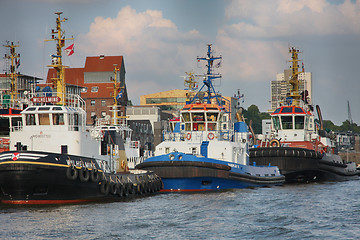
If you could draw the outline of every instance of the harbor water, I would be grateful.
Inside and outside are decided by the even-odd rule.
[[[278,186],[267,188],[243,189],[212,193],[180,194],[160,194],[119,202],[39,207],[33,206],[0,206],[0,239],[360,239],[360,180],[346,182],[301,184]]]

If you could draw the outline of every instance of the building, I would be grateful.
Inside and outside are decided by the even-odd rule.
[[[39,80],[43,79],[31,76],[19,74],[17,78],[17,95],[18,93],[17,99],[23,99],[25,98],[24,93],[29,92],[34,92],[35,90],[36,84]],[[0,74],[0,99],[1,103],[3,103],[9,101],[10,97],[11,82],[9,74]]]
[[[158,106],[163,112],[167,111],[170,113],[175,113],[182,109],[186,103],[187,98],[189,91],[185,90],[174,89],[174,90],[165,91],[151,94],[145,95],[140,96],[140,106]],[[238,99],[235,97],[229,97],[223,96],[221,99],[221,103],[225,108],[226,111],[232,113],[230,117],[232,120],[235,116]],[[213,98],[212,101],[215,104],[217,104],[215,98]]]
[[[133,134],[136,138],[136,134],[140,132],[140,133],[145,131],[150,128],[143,125],[139,125],[147,123],[143,121],[148,121],[152,130],[153,136],[151,148],[147,143],[148,150],[154,150],[154,147],[161,143],[162,139],[162,131],[167,128],[167,123],[169,119],[173,118],[173,115],[166,112],[167,111],[162,111],[160,107],[151,105],[152,106],[140,106],[127,106],[126,111],[127,120],[129,123],[133,122],[137,124],[138,127],[144,126],[145,128],[144,130],[138,129],[138,131],[134,130]],[[147,140],[145,143],[150,141]],[[145,136],[148,137],[149,140],[149,136]]]
[[[140,96],[140,105],[145,106],[157,106],[161,108],[162,110],[166,110],[175,111],[180,109],[185,105],[187,96],[188,90],[183,90],[175,89],[173,90],[172,90],[161,92],[145,95]]]
[[[112,106],[114,105],[114,91],[115,67],[117,68],[116,75],[117,83],[119,83],[120,91],[116,92],[118,104],[122,106],[117,111],[118,116],[125,116],[125,108],[128,102],[127,91],[125,81],[125,72],[124,60],[122,56],[107,56],[101,55],[94,57],[87,57],[86,59],[84,68],[65,68],[65,74],[66,92],[68,93],[81,94],[81,97],[85,100],[87,108],[87,124],[92,124],[95,117],[105,117],[106,115],[113,116]],[[56,73],[55,69],[49,69],[46,82],[45,84],[38,84],[42,87],[49,86],[55,91],[56,84],[53,83],[51,79],[56,77]]]
[[[283,104],[286,99],[287,96],[290,91],[290,86],[289,80],[291,77],[292,73],[292,69],[285,69],[283,73],[278,73],[275,81],[271,81],[271,108],[268,112],[272,112],[281,104]],[[307,99],[310,105],[312,102],[312,73],[310,72],[303,72],[298,75],[298,78],[300,82],[299,89],[300,93],[305,92],[306,89],[308,93]]]

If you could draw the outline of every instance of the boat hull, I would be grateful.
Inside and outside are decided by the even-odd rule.
[[[267,167],[253,166],[248,166],[222,161],[180,153],[171,153],[173,154],[164,155],[151,158],[136,166],[136,168],[150,170],[156,173],[162,179],[164,186],[161,192],[180,192],[203,191],[210,191],[223,190],[237,188],[259,187],[263,186],[278,185],[284,183],[284,176],[275,173],[277,168],[273,167],[269,170]],[[169,160],[171,155],[174,156],[174,160]]]
[[[152,192],[159,191],[162,185],[160,178],[151,172],[130,172],[115,174],[111,174],[103,172],[95,159],[69,155],[40,152],[24,152],[15,151],[0,153],[0,202],[6,204],[58,204],[75,203],[97,201],[114,201],[124,199],[128,197]]]
[[[313,150],[299,148],[285,147],[280,147],[268,148],[258,148],[250,149],[250,159],[249,157],[250,164],[270,165],[277,166],[282,174],[285,176],[286,182],[306,182],[329,181],[340,181],[344,180],[357,179],[359,173],[356,167],[355,163],[348,163],[344,162],[334,155],[330,154],[324,155]]]

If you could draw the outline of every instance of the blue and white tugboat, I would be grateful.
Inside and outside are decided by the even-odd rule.
[[[156,147],[155,156],[147,159],[135,168],[154,171],[163,180],[163,187],[162,192],[176,192],[209,191],[274,185],[284,183],[284,177],[276,166],[261,166],[249,165],[249,135],[248,128],[241,115],[240,110],[236,114],[236,121],[232,124],[231,113],[223,103],[224,99],[215,91],[212,83],[214,79],[222,77],[213,73],[214,62],[222,57],[213,57],[211,47],[209,43],[206,57],[196,59],[207,61],[207,71],[201,88],[180,111],[180,118],[177,124],[172,123],[172,131],[164,133],[164,141]],[[207,91],[201,91],[204,87]]]
[[[65,94],[64,68],[61,58],[65,42],[64,33],[61,29],[61,22],[66,21],[60,19],[61,12],[57,12],[57,30],[52,32],[59,35],[52,40],[57,41],[57,54],[53,56],[53,64],[49,66],[57,69],[57,76],[54,80],[57,85],[57,93],[43,93],[30,94],[26,96],[34,103],[21,112],[21,121],[10,129],[10,151],[0,152],[0,203],[7,204],[62,204],[95,201],[115,201],[131,195],[156,192],[160,190],[162,184],[160,178],[151,171],[132,170],[128,169],[123,136],[116,129],[86,126],[85,102],[77,95]]]

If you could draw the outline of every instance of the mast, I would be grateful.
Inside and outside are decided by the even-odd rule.
[[[18,83],[18,76],[20,75],[19,71],[18,74],[16,71],[20,64],[20,54],[16,54],[16,47],[19,47],[19,45],[14,45],[12,41],[11,44],[8,41],[6,45],[3,45],[8,48],[9,48],[10,52],[10,54],[5,54],[5,59],[10,60],[10,74],[5,74],[10,77],[10,89],[11,101],[11,105],[15,104],[15,100],[17,99],[18,91],[17,85]]]
[[[120,82],[121,81],[117,82],[117,77],[119,69],[120,70],[117,64],[114,64],[114,79],[112,79],[110,80],[114,82],[113,93],[114,103],[112,107],[113,115],[113,124],[116,125],[118,124],[118,119],[121,118],[125,118],[123,117],[118,116],[118,98],[122,98],[121,97],[123,93],[122,92],[123,87],[120,86]]]
[[[298,75],[302,72],[304,72],[304,68],[302,66],[302,70],[303,71],[299,72],[299,66],[298,62],[300,61],[298,58],[298,54],[301,53],[303,53],[293,47],[289,48],[289,54],[290,52],[292,56],[291,57],[292,60],[288,61],[292,63],[292,66],[290,66],[290,69],[292,69],[292,74],[290,78],[289,83],[291,84],[290,91],[290,96],[293,100],[293,101],[292,105],[297,106],[301,105],[300,104],[301,94],[300,96],[299,90],[300,80],[299,82]]]
[[[56,84],[57,91],[57,95],[60,99],[59,105],[64,105],[65,103],[66,86],[65,81],[65,68],[68,66],[63,66],[62,63],[62,49],[65,45],[65,40],[72,40],[75,38],[65,38],[65,33],[66,32],[61,29],[61,22],[65,22],[69,19],[65,18],[61,19],[60,15],[64,12],[56,12],[54,13],[58,15],[56,21],[56,30],[52,29],[52,39],[44,41],[56,41],[56,50],[57,48],[56,54],[51,55],[52,59],[52,64],[47,66],[49,67],[53,67],[56,71],[57,73],[55,78],[51,78],[51,79],[55,85]]]
[[[212,44],[207,44],[208,48],[207,52],[206,57],[197,57],[198,62],[202,61],[206,61],[207,63],[206,68],[207,66],[207,73],[206,73],[203,81],[203,85],[199,91],[195,96],[190,102],[191,104],[197,97],[198,99],[201,92],[201,91],[204,87],[207,88],[207,103],[209,104],[211,103],[212,93],[216,99],[218,105],[221,106],[221,101],[219,100],[212,83],[213,81],[214,80],[222,77],[221,74],[217,74],[213,72],[214,65],[214,61],[217,60],[221,60],[222,56],[215,57],[214,58],[213,53],[211,48]],[[215,67],[220,67],[221,63],[222,62],[218,62]]]

